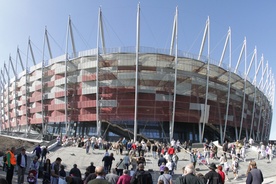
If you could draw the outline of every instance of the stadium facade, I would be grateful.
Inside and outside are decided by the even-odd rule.
[[[27,134],[32,130],[38,130],[42,135],[53,134],[61,134],[87,136],[95,135],[104,136],[107,140],[117,135],[137,139],[137,136],[165,141],[170,139],[189,140],[200,142],[205,138],[212,140],[219,139],[222,143],[223,139],[233,140],[252,137],[256,140],[263,141],[268,140],[271,126],[275,84],[273,75],[262,58],[258,61],[256,48],[243,76],[237,70],[242,55],[246,53],[246,39],[244,42],[236,68],[231,65],[231,60],[226,64],[222,62],[227,49],[229,49],[229,58],[231,58],[231,30],[229,29],[222,55],[221,60],[217,62],[210,59],[209,52],[206,57],[201,56],[206,41],[209,51],[209,19],[207,20],[199,55],[194,55],[180,51],[177,47],[177,10],[174,21],[171,48],[167,50],[143,47],[139,45],[140,34],[139,30],[140,22],[138,5],[137,22],[137,45],[133,47],[125,47],[110,49],[105,48],[101,11],[99,11],[98,42],[98,48],[79,52],[75,51],[71,22],[69,17],[67,46],[71,37],[73,53],[68,55],[68,48],[64,55],[37,63],[28,69],[21,59],[20,52],[17,53],[23,71],[18,74],[14,71],[14,78],[10,77],[13,73],[9,73],[6,64],[1,72],[1,131],[6,132],[23,132]],[[51,51],[46,29],[43,53],[47,47],[51,57]],[[255,64],[255,75],[252,81],[248,76],[249,72]],[[28,44],[28,51],[33,57],[32,44]],[[9,64],[14,68],[12,59]],[[257,78],[260,74],[262,78]],[[100,40],[102,44],[100,49]]]

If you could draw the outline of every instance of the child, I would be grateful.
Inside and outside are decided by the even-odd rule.
[[[160,167],[160,174],[161,176],[164,172],[164,169],[166,166],[164,162],[162,162],[162,165]]]
[[[36,182],[36,178],[32,172],[30,172],[28,177],[27,178],[28,183],[31,184],[35,184]]]

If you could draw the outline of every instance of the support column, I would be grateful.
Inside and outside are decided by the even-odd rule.
[[[238,139],[238,131],[236,123],[235,125],[235,135],[237,141]]]
[[[220,142],[222,146],[223,143],[223,132],[222,128],[223,130],[221,123],[219,127],[220,127]]]
[[[199,142],[202,143],[202,139],[201,134],[202,130],[201,129],[201,125],[200,121],[198,125],[199,129]]]

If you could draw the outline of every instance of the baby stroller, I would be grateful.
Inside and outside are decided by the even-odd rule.
[[[33,170],[30,170],[27,178],[27,182],[30,184],[35,184],[36,182],[36,177],[37,171]]]
[[[205,157],[201,154],[199,155],[198,156],[198,164],[201,165],[206,165],[207,162],[206,161]]]

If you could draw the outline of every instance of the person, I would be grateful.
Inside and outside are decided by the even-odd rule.
[[[251,161],[250,164],[251,171],[248,174],[246,180],[246,184],[254,184],[256,183],[261,184],[263,181],[264,180],[263,177],[262,171],[259,169],[257,169],[257,166],[255,161]]]
[[[222,183],[222,180],[220,175],[215,171],[217,167],[216,167],[215,163],[211,163],[209,166],[210,171],[209,172],[205,174],[205,177],[208,183],[209,184],[215,184]]]
[[[190,159],[191,163],[193,163],[195,169],[197,161],[197,157],[196,150],[193,150],[190,154]]]
[[[23,184],[24,182],[24,177],[27,166],[27,157],[25,148],[22,148],[21,151],[21,153],[17,155],[17,159],[16,159],[18,171],[17,173],[18,175],[18,184]]]
[[[109,182],[104,178],[105,172],[105,171],[103,166],[97,166],[95,170],[96,176],[98,176],[94,179],[89,181],[88,184],[110,184],[110,182]]]
[[[8,184],[7,180],[3,178],[0,178],[0,184]]]
[[[174,174],[174,164],[170,158],[169,157],[167,164],[166,162],[166,166],[169,170],[169,174],[172,175]]]
[[[238,177],[238,170],[239,166],[238,162],[239,164],[238,160],[234,154],[232,157],[232,170],[234,175],[234,179],[235,181]]]
[[[137,166],[137,157],[136,159],[135,154],[131,155],[131,160],[130,164],[132,165],[132,170],[135,170],[136,172]]]
[[[212,146],[213,159],[218,159],[217,152],[218,154],[218,148],[214,143]]]
[[[188,143],[189,152],[191,152],[192,148],[192,141],[190,140],[188,140],[188,141],[187,145]]]
[[[224,172],[225,174],[225,180],[228,181],[229,180],[228,175],[228,174],[230,167],[227,161],[227,159],[224,159],[223,164],[222,162]]]
[[[130,174],[129,176],[129,171],[126,169],[123,170],[123,175],[119,177],[118,182],[117,180],[117,184],[130,184],[131,178]]]
[[[164,162],[163,162],[159,169],[160,170],[160,174],[161,176],[164,172],[164,170],[166,166]]]
[[[66,173],[64,165],[60,165],[59,176],[59,177],[64,178],[66,177]]]
[[[127,154],[123,157],[123,161],[125,166],[127,170],[129,169],[130,161],[130,156],[129,158],[128,153],[125,153]]]
[[[95,173],[95,168],[97,167],[95,167],[93,162],[90,163],[90,166],[87,167],[88,171],[89,169],[89,173]]]
[[[61,146],[61,137],[59,136],[57,136],[56,141],[58,146]]]
[[[91,144],[91,139],[88,138],[88,139],[85,144],[86,150],[86,154],[89,154],[89,152]]]
[[[83,182],[81,178],[72,176],[66,176],[65,178],[65,182],[67,182],[67,184],[83,184]]]
[[[189,164],[188,165],[184,167],[183,171],[183,175],[177,178],[176,180],[176,184],[187,184],[185,183],[194,184],[200,184],[200,179],[196,176],[194,175],[195,169],[194,165],[191,163]]]
[[[59,157],[57,157],[55,161],[55,162],[52,163],[51,168],[51,184],[58,184],[59,176],[59,170],[61,163],[62,159]]]
[[[137,162],[138,166],[140,164],[146,165],[146,161],[144,157],[143,156],[139,156],[141,157],[138,157]]]
[[[91,174],[89,168],[87,167],[84,174],[83,181],[85,181],[87,177]]]
[[[171,160],[175,152],[174,146],[172,145],[171,145],[168,150],[167,152],[168,152],[170,158]]]
[[[49,154],[48,147],[47,145],[46,148],[45,146],[42,150],[41,157],[41,163],[43,163],[43,159],[46,160],[46,155]]]
[[[90,181],[96,178],[97,177],[96,173],[91,173],[84,179],[83,184],[86,184]]]
[[[155,160],[156,158],[157,146],[155,142],[153,145],[152,143],[152,150],[151,148],[152,152],[152,156]]]
[[[167,161],[163,156],[161,153],[159,160],[158,158],[158,165],[159,167],[163,164],[161,163],[165,163],[166,165]]]
[[[148,171],[144,171],[144,166],[143,164],[139,164],[138,167],[138,169],[134,174],[131,179],[131,184],[153,184],[152,176]]]
[[[36,179],[36,184],[37,182],[39,171],[39,165],[40,165],[38,161],[38,157],[35,156],[33,160],[30,164],[29,170],[32,171],[36,171],[34,172],[35,174],[34,175]]]
[[[3,171],[6,171],[7,166],[6,161],[7,163],[7,154],[10,150],[11,149],[7,148],[5,154],[3,156]]]
[[[43,166],[43,183],[50,183],[51,166],[51,162],[50,159],[46,159],[46,160]]]
[[[175,170],[177,170],[177,165],[179,158],[177,154],[175,152],[172,158],[172,160],[174,164]]]
[[[106,174],[105,179],[111,183],[112,184],[116,184],[119,178],[119,177],[116,173],[116,171],[114,167],[113,169],[112,167],[111,172],[112,173]]]
[[[27,182],[30,184],[34,184],[38,181],[37,180],[33,173],[32,172],[28,174],[30,175],[27,177]]]
[[[74,164],[72,169],[70,170],[69,175],[72,176],[76,177],[81,178],[81,176],[82,176],[80,171],[78,167],[77,169],[77,164]]]
[[[104,165],[105,173],[108,173],[109,172],[109,168],[112,163],[111,157],[110,157],[108,152],[106,152],[104,158],[103,156],[102,162],[104,162]]]
[[[120,160],[116,165],[117,171],[117,175],[120,176],[123,174],[124,165],[122,157]]]
[[[38,144],[38,147],[37,145],[33,151],[33,153],[35,153],[37,158],[39,159],[42,151],[41,150],[40,144]]]
[[[165,167],[164,169],[164,173],[163,174],[159,176],[157,181],[163,180],[164,184],[172,184],[172,177],[169,173],[169,171],[168,167]]]
[[[110,157],[110,161],[108,169],[108,172],[110,172],[112,167],[113,161],[115,161],[114,155],[112,152],[109,157]]]
[[[96,139],[96,137],[92,136],[91,139],[91,146],[93,150],[95,149]]]
[[[14,154],[15,150],[15,147],[12,147],[10,151],[7,152],[7,159],[6,164],[7,168],[6,179],[8,183],[8,184],[12,184],[12,181],[14,172],[14,168],[16,164],[16,159]]]
[[[206,162],[209,166],[210,151],[210,148],[208,140],[207,139],[204,145],[204,149],[203,147],[204,151],[204,157],[206,161]]]
[[[228,153],[228,141],[226,139],[225,141],[222,147],[223,147],[223,151],[225,158],[226,156],[227,151]]]
[[[104,149],[103,148],[102,139],[100,136],[98,139],[98,145],[100,150]]]
[[[222,170],[222,166],[220,165],[217,167],[218,173],[221,177],[222,181],[221,179],[222,184],[226,183],[225,182],[225,174]]]

